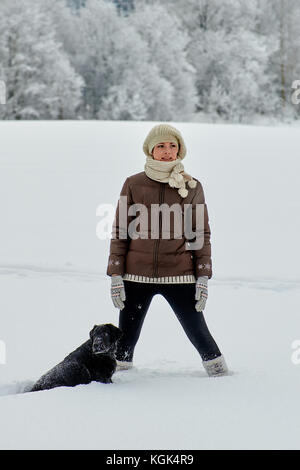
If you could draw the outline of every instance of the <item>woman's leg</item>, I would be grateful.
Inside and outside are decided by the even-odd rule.
[[[195,308],[196,301],[195,298],[195,284],[166,284],[161,287],[160,292],[166,299],[172,308],[176,315],[189,339],[198,351],[203,361],[207,361],[215,358],[221,356],[221,353],[207,326],[202,312],[197,312]]]
[[[124,280],[126,299],[124,302],[125,307],[119,312],[119,327],[123,334],[118,343],[116,355],[116,360],[121,361],[132,362],[134,349],[139,338],[143,323],[155,291],[154,285],[147,283],[142,283]]]

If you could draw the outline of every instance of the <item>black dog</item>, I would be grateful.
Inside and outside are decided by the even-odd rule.
[[[111,378],[116,369],[115,352],[118,340],[122,334],[120,329],[111,324],[103,324],[101,325],[95,325],[90,332],[90,339],[84,343],[74,351],[64,358],[65,359],[42,376],[34,385],[30,391],[37,391],[49,389],[62,386],[75,386],[81,384],[87,384],[93,381],[104,383],[112,383]]]

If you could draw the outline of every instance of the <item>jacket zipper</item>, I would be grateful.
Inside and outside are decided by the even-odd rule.
[[[159,237],[156,241],[155,239],[154,254],[154,264],[153,277],[158,277],[158,250],[160,239],[162,227],[162,215],[160,211],[159,213]],[[159,183],[161,184],[159,196],[159,205],[163,204],[164,199],[165,187],[165,183]]]

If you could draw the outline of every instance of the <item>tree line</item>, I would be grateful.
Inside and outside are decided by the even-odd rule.
[[[75,119],[177,121],[203,121],[256,122],[261,118],[273,120],[298,119],[300,108],[291,102],[293,81],[300,79],[300,39],[299,35],[300,3],[296,0],[174,0],[130,0],[125,8],[120,8],[119,0],[49,0],[42,2],[38,0],[0,0],[0,79],[6,84],[6,105],[0,105],[0,119]]]

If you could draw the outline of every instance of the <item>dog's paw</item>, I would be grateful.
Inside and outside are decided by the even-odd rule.
[[[113,383],[113,382],[111,378],[103,378],[99,380],[97,380],[101,383],[105,383],[105,384],[109,383]]]

